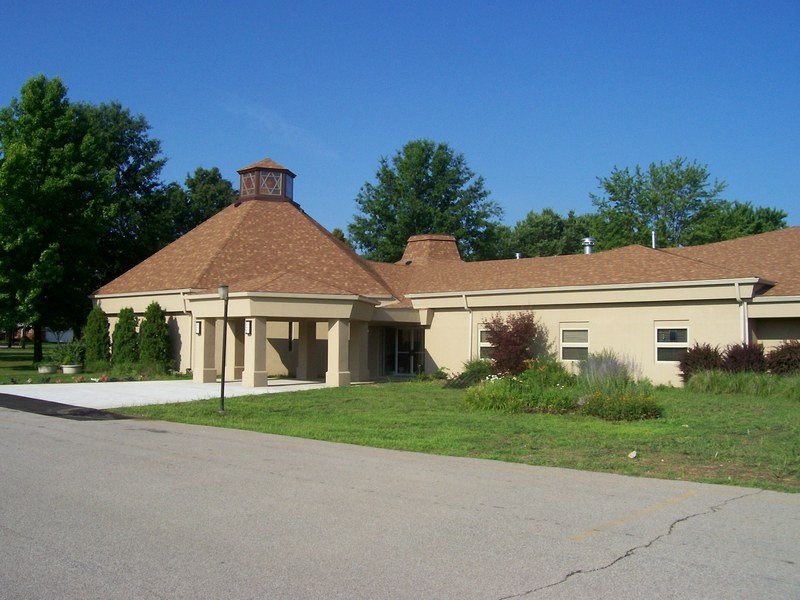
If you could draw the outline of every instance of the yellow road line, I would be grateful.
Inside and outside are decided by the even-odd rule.
[[[571,540],[577,542],[583,541],[595,535],[626,524],[653,512],[661,509],[684,501],[696,495],[698,493],[692,489],[682,494],[643,508],[620,518],[610,521],[587,530],[572,537]]]

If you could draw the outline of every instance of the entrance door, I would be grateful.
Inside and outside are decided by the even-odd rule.
[[[396,374],[411,375],[424,372],[425,361],[424,344],[424,328],[385,328],[384,349],[384,366],[386,374]]]

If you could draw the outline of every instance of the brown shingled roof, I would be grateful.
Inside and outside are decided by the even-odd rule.
[[[396,265],[391,269],[381,269],[381,274],[388,283],[402,285],[408,294],[510,289],[518,289],[646,283],[653,282],[671,282],[725,279],[733,276],[731,270],[687,259],[640,246],[630,246],[589,255],[578,255],[472,262],[451,261],[433,262],[420,265]]]
[[[255,169],[261,169],[280,170],[288,172],[294,176],[295,174],[290,171],[290,170],[267,157],[267,158],[242,168],[238,170],[239,173],[250,170]]]
[[[354,294],[382,298],[392,295],[386,285],[367,263],[335,238],[294,204],[289,202],[258,200],[231,205],[157,253],[95,292],[97,295],[130,293],[176,289],[215,290],[220,283],[227,283],[232,291],[328,294]]]
[[[800,296],[800,227],[795,226],[761,234],[699,246],[667,249],[664,251],[681,257],[721,266],[726,269],[752,276],[759,276],[776,284],[763,295],[778,296]]]

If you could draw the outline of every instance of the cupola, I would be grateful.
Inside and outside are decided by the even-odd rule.
[[[239,201],[252,200],[264,200],[293,201],[293,181],[296,174],[268,158],[238,170],[240,177],[240,184]]]

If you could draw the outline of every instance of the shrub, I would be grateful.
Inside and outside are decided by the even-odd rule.
[[[86,352],[85,356],[87,363],[92,365],[99,364],[107,364],[110,356],[109,323],[107,316],[103,310],[98,307],[94,307],[89,313],[83,333],[83,340]]]
[[[741,343],[729,345],[726,349],[723,356],[723,369],[731,373],[748,372],[763,373],[767,370],[763,346],[757,343]]]
[[[139,359],[142,364],[157,371],[167,369],[170,361],[170,347],[169,332],[166,320],[166,314],[157,302],[152,302],[146,309],[139,333]]]
[[[750,372],[734,373],[719,371],[708,371],[697,373],[687,383],[687,390],[697,393],[726,394],[744,394],[761,398],[776,397],[790,398],[800,401],[800,375],[782,376],[778,377],[765,373],[754,373]]]
[[[719,348],[706,343],[700,344],[696,343],[686,351],[680,359],[679,366],[682,381],[685,383],[696,373],[704,371],[719,370],[723,368],[723,355]]]
[[[778,375],[790,375],[800,373],[800,340],[792,340],[790,341],[785,341],[777,347],[772,349],[766,356],[766,362],[769,372]]]
[[[469,388],[466,393],[465,400],[468,407],[478,410],[498,410],[508,412],[518,412],[523,408],[523,404],[516,381],[509,378],[498,378],[493,380],[485,380],[478,384]]]
[[[82,365],[85,360],[85,346],[80,340],[74,339],[68,343],[58,344],[51,348],[46,358],[47,364],[64,365]]]
[[[622,392],[637,384],[638,365],[632,359],[620,356],[611,350],[603,350],[602,352],[590,354],[586,360],[579,363],[579,373],[578,378],[580,386],[589,391]]]
[[[112,344],[112,364],[116,366],[138,363],[138,339],[136,331],[136,319],[132,308],[124,308],[120,310],[118,321],[113,329]]]
[[[533,312],[521,312],[509,315],[505,320],[500,314],[495,315],[489,320],[484,323],[487,333],[487,340],[491,345],[491,361],[492,371],[496,374],[507,374],[515,375],[525,371],[528,365],[527,361],[547,354],[549,346],[547,330],[541,323],[536,320]]]
[[[450,388],[461,389],[475,385],[484,380],[492,373],[490,362],[482,359],[475,359],[464,363],[462,373],[449,379],[444,387]]]
[[[568,371],[561,362],[549,356],[545,356],[530,362],[529,368],[520,375],[519,379],[528,386],[535,385],[541,388],[556,387],[572,387],[575,383],[575,376]]]
[[[662,417],[663,410],[650,393],[640,392],[617,394],[605,394],[597,392],[587,398],[580,409],[582,413],[613,421],[629,421],[656,418]]]
[[[533,362],[530,368],[518,376],[499,376],[493,375],[467,391],[467,403],[471,408],[486,410],[501,410],[507,412],[542,412],[559,414],[573,411],[576,407],[576,394],[574,388],[575,377],[571,374],[557,361],[551,358],[542,358]]]

